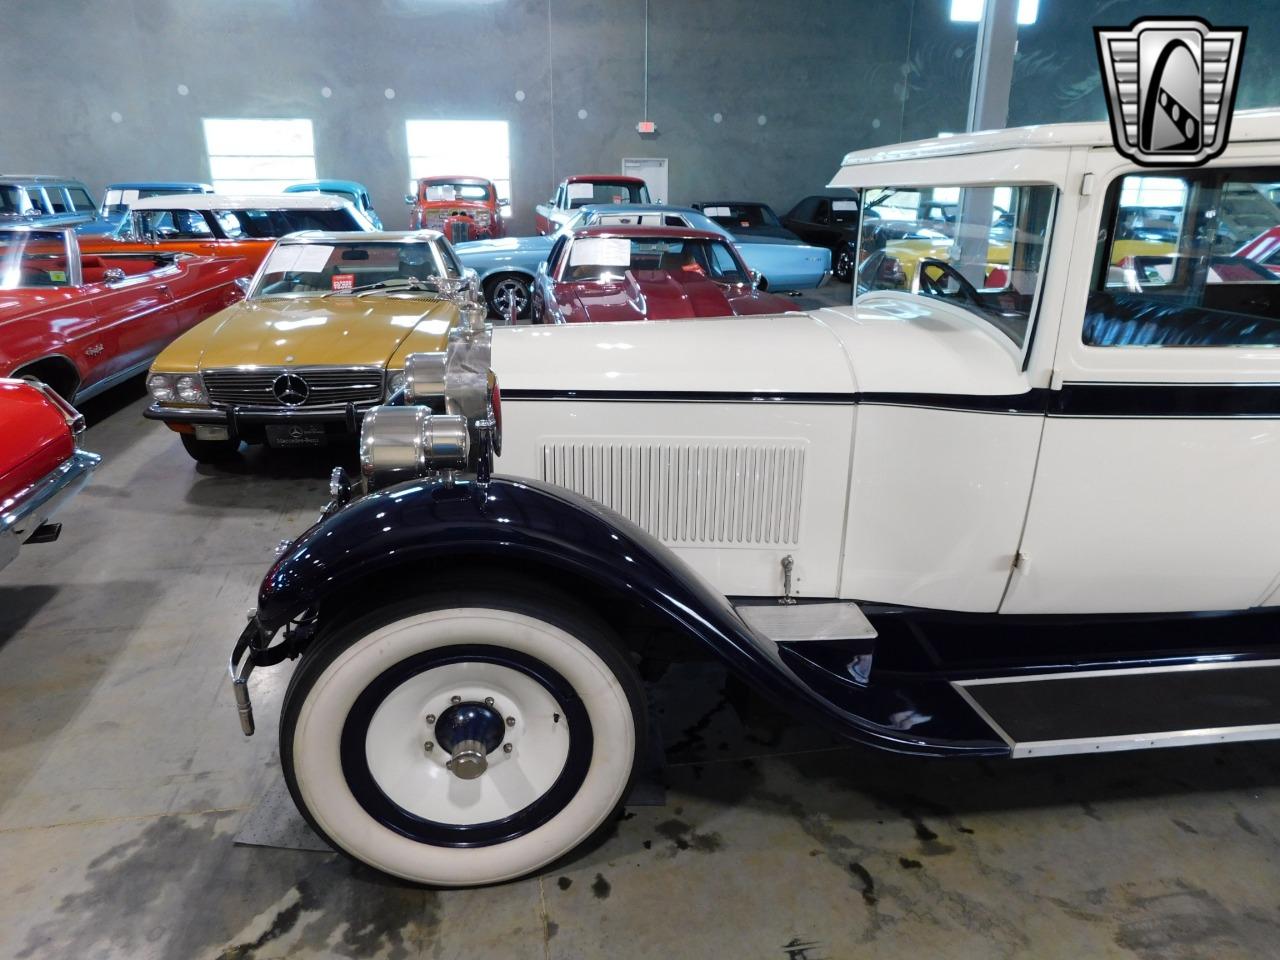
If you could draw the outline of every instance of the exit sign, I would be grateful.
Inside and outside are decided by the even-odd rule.
[[[656,133],[656,123],[648,120],[642,120],[637,125],[636,129],[639,134],[652,134]]]

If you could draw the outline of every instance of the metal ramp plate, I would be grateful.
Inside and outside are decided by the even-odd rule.
[[[1280,739],[1280,660],[1259,660],[1234,663],[1218,662],[1165,667],[1088,671],[956,681],[952,685],[1008,744],[1015,758],[1255,740]]]
[[[735,606],[736,613],[756,632],[777,643],[848,639],[868,639],[876,637],[877,632],[855,602],[848,601],[784,604],[745,604]]]

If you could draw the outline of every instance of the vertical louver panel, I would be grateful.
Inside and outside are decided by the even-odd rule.
[[[615,443],[591,441],[547,441],[541,447],[542,478],[580,493],[622,514],[666,543],[773,545],[794,544],[798,541],[804,473],[804,444],[741,441],[736,443]]]

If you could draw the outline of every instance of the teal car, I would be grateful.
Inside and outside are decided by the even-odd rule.
[[[532,282],[559,235],[592,225],[641,225],[681,227],[714,232],[733,243],[749,269],[759,276],[760,288],[777,292],[811,289],[824,285],[830,277],[831,251],[780,237],[733,237],[725,228],[693,208],[655,204],[583,205],[556,235],[529,237],[511,237],[458,243],[453,246],[464,266],[476,270],[489,308],[494,314],[507,315],[509,301],[522,319],[529,315]]]
[[[373,208],[367,189],[364,185],[356,181],[336,179],[324,179],[293,184],[283,190],[287,193],[323,193],[337,196],[350,202],[371,221],[375,230],[383,230],[383,224]]]

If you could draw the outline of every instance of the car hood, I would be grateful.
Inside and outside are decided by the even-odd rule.
[[[728,287],[705,278],[676,276],[667,271],[627,271],[623,281],[557,284],[556,296],[565,319],[571,322],[588,322],[638,320],[666,320],[785,312],[794,308],[790,303],[772,295],[741,287]]]
[[[496,254],[534,251],[543,252],[550,251],[554,238],[547,236],[536,237],[509,237],[461,242],[453,245],[455,252],[464,259],[468,255]]]
[[[170,371],[223,368],[242,365],[283,366],[364,366],[385,365],[409,335],[415,335],[415,349],[444,350],[448,332],[458,313],[452,302],[415,296],[377,295],[361,297],[266,298],[238,303],[205,320],[168,347],[155,362],[155,369]]]

